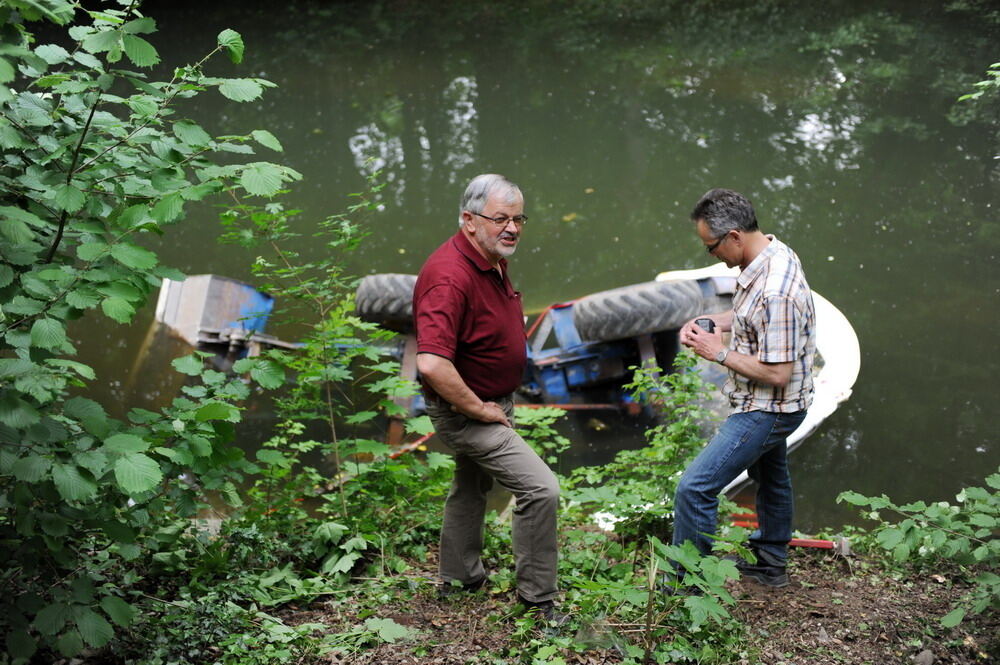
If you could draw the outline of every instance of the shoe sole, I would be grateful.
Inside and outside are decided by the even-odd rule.
[[[791,584],[787,573],[777,576],[769,576],[759,572],[753,571],[742,571],[742,575],[750,578],[763,585],[774,588],[782,588]]]

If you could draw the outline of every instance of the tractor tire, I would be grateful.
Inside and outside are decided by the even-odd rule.
[[[413,291],[417,276],[408,274],[396,274],[389,273],[364,276],[356,290],[355,311],[362,320],[377,323],[385,328],[403,333],[413,332],[412,309]]]
[[[574,324],[582,339],[588,341],[612,341],[660,331],[679,329],[685,322],[700,314],[721,312],[731,308],[731,299],[727,296],[705,295],[697,280],[672,282],[646,282],[597,293],[582,298],[574,303],[573,310]]]

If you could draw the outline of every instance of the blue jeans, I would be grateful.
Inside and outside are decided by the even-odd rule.
[[[675,495],[673,544],[677,545],[689,540],[704,554],[710,554],[717,523],[718,494],[744,470],[759,484],[756,499],[758,529],[751,535],[750,544],[773,565],[784,565],[787,555],[787,544],[792,534],[793,496],[786,455],[786,440],[805,418],[806,411],[786,414],[757,411],[731,414],[709,443],[683,473]]]

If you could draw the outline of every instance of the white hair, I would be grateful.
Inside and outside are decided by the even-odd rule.
[[[519,187],[502,175],[496,174],[481,174],[472,179],[469,183],[461,199],[459,215],[459,226],[463,225],[462,212],[467,211],[475,213],[481,213],[491,195],[501,191],[505,197],[504,202],[508,204],[514,204],[523,200],[523,195]]]

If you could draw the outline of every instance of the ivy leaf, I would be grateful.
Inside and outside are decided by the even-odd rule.
[[[275,165],[264,162],[256,162],[247,165],[243,170],[240,179],[240,183],[249,194],[268,197],[275,195],[280,190],[282,183],[282,170]]]
[[[101,307],[104,313],[110,318],[120,323],[125,324],[129,322],[135,313],[134,307],[127,301],[119,297],[107,297],[101,303]]]
[[[55,463],[52,470],[52,478],[61,497],[65,500],[70,502],[85,501],[97,494],[97,486],[93,481],[81,474],[80,469],[74,465]]]
[[[256,81],[252,79],[244,79],[227,79],[220,84],[219,91],[225,97],[233,101],[240,102],[247,102],[252,101],[258,98],[262,95],[263,89],[261,85]]]
[[[285,376],[283,368],[272,360],[264,359],[251,369],[250,375],[258,384],[267,389],[275,389],[281,386],[284,382]]]
[[[239,64],[243,58],[245,46],[241,35],[235,31],[230,29],[226,29],[219,33],[217,40],[218,44],[226,49],[229,57],[233,63]]]
[[[281,144],[275,136],[266,130],[255,130],[250,134],[257,142],[266,147],[278,152],[282,152],[283,148]]]
[[[151,490],[162,481],[163,475],[158,463],[149,457],[141,453],[130,453],[123,456],[116,461],[114,468],[115,476],[119,486],[125,493],[130,495],[139,494]]]
[[[103,447],[109,451],[115,453],[136,453],[148,450],[150,444],[138,436],[127,434],[117,434],[104,441]]]
[[[131,34],[125,34],[122,40],[123,48],[126,55],[137,67],[150,67],[160,62],[160,59],[156,50],[149,42],[142,38]]]
[[[115,596],[105,596],[100,602],[101,607],[114,623],[122,627],[127,627],[134,619],[137,613],[135,608],[120,598]]]
[[[148,250],[138,246],[127,243],[119,243],[112,246],[110,253],[117,261],[130,268],[144,271],[153,268],[158,262],[157,255]]]
[[[65,330],[62,323],[56,319],[44,318],[35,321],[31,329],[31,342],[33,346],[45,349],[60,349],[67,341]]]
[[[77,606],[72,609],[77,627],[84,641],[93,648],[100,648],[109,642],[114,634],[114,630],[108,621],[88,607],[84,606]]]

